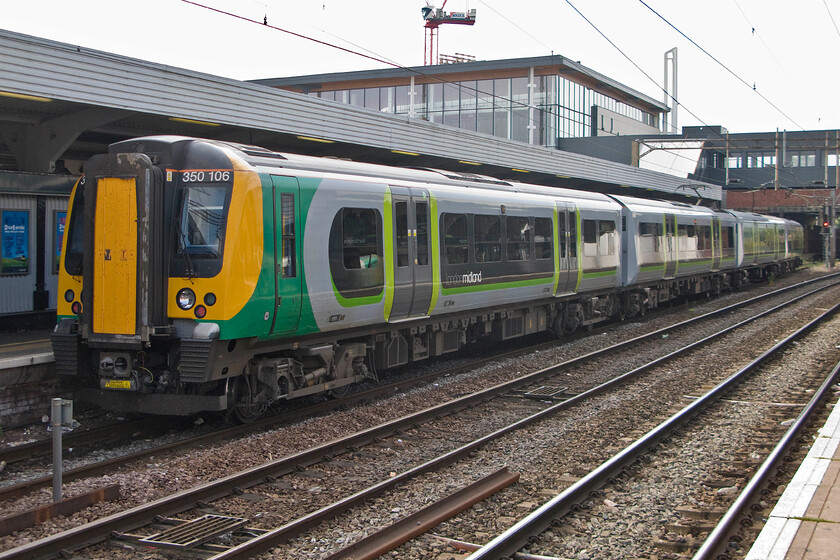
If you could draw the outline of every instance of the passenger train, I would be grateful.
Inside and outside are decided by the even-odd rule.
[[[52,338],[58,373],[83,385],[77,397],[114,410],[175,415],[227,410],[245,422],[260,415],[275,402],[318,393],[344,394],[349,386],[390,368],[453,352],[478,339],[505,340],[543,331],[563,334],[610,319],[637,316],[675,298],[691,294],[714,294],[800,266],[803,227],[787,219],[667,202],[508,182],[478,175],[430,169],[407,169],[274,152],[253,146],[183,137],[157,136],[119,142],[84,164],[85,173],[72,193],[60,267],[58,319]]]

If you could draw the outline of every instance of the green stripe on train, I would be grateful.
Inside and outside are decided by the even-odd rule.
[[[542,278],[527,280],[495,283],[491,284],[476,284],[451,288],[442,288],[441,292],[444,296],[469,293],[474,293],[502,289],[536,286],[544,284],[551,285],[553,282],[553,275]]]

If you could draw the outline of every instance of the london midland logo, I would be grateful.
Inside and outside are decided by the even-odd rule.
[[[447,283],[452,284],[476,284],[482,282],[482,273],[481,271],[477,273],[470,272],[463,274],[447,275]]]

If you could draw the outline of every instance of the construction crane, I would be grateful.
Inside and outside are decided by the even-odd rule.
[[[427,5],[420,10],[425,23],[424,65],[438,64],[438,51],[439,33],[435,33],[440,25],[445,24],[474,25],[476,20],[476,10],[474,9],[461,12],[453,12],[445,13],[444,8],[448,0],[445,0],[440,8],[436,8],[427,2]]]

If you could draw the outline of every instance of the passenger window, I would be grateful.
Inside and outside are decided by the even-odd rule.
[[[698,226],[698,250],[703,251],[705,256],[711,256],[712,251],[711,232],[711,226]]]
[[[525,217],[515,217],[509,216],[506,219],[507,235],[507,257],[509,261],[531,260],[531,232],[529,218]]]
[[[558,215],[558,240],[559,246],[560,258],[566,258],[566,224],[567,216],[565,212],[560,212]]]
[[[281,265],[282,277],[287,278],[291,278],[296,277],[296,255],[295,232],[295,198],[294,194],[288,193],[281,193],[281,220],[282,218],[281,231],[282,238],[281,247]]]
[[[344,208],[337,213],[330,228],[329,248],[330,269],[334,286],[342,296],[348,298],[374,296],[381,293],[384,283],[384,268],[382,264],[382,221],[380,213],[374,209],[354,208]]]
[[[642,253],[651,253],[655,254],[660,252],[661,248],[662,228],[661,224],[655,223],[640,223],[641,247]]]
[[[678,251],[686,251],[688,248],[688,244],[687,227],[680,223],[677,227],[678,245]]]
[[[465,214],[442,214],[443,225],[442,229],[444,237],[444,252],[447,264],[462,264],[468,262],[468,248],[467,225],[467,219]]]
[[[501,261],[501,222],[499,216],[475,215],[474,222],[476,262],[497,262]]]
[[[408,232],[408,215],[407,202],[397,202],[395,206],[395,226],[396,230],[395,235],[396,239],[397,261],[397,267],[405,267],[409,265],[408,244],[409,235]]]
[[[597,226],[596,228],[597,222],[593,220],[584,220],[583,225],[583,243],[588,244],[597,242]]]
[[[611,221],[598,221],[598,227],[599,231],[598,236],[598,255],[611,255],[615,254],[615,223]]]
[[[417,232],[416,236],[417,252],[417,263],[420,267],[428,265],[429,247],[428,209],[427,202],[417,202],[415,207],[416,215]]]
[[[380,257],[378,253],[377,240],[376,215],[373,209],[343,209],[343,257],[345,268],[350,269],[362,269],[373,268],[379,264]]]
[[[534,218],[534,225],[535,255],[537,259],[552,259],[552,221],[548,218]]]
[[[583,227],[583,255],[587,257],[594,257],[598,255],[598,248],[597,243],[598,239],[597,232],[597,222],[594,220],[584,220],[582,225]]]
[[[723,249],[730,249],[734,247],[733,239],[734,239],[734,227],[723,227],[722,230],[722,241],[721,241]]]

